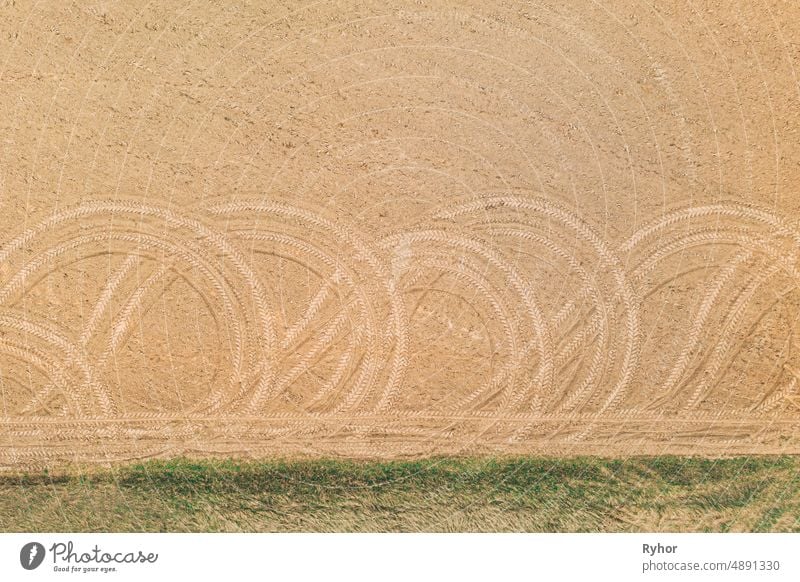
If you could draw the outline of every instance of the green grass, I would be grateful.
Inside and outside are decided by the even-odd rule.
[[[0,531],[566,531],[800,531],[800,457],[762,457],[719,459],[654,457],[621,460],[592,458],[431,459],[405,462],[283,461],[255,462],[175,460],[150,462],[88,473],[0,476]]]

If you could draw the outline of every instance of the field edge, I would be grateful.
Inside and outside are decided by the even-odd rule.
[[[660,531],[800,531],[800,458],[791,456],[757,456],[722,458],[656,456],[619,458],[585,457],[562,458],[506,456],[502,457],[442,457],[411,460],[369,461],[329,459],[303,460],[189,459],[153,460],[103,468],[71,469],[0,475],[0,531],[54,532],[59,531],[241,531],[250,532],[311,531],[434,531],[627,532]]]

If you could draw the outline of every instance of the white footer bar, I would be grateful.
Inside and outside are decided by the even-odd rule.
[[[694,580],[698,581],[759,580],[800,580],[800,534],[1,534],[0,539],[0,580],[96,580],[100,581],[215,580],[235,582],[250,580],[381,581],[559,580],[563,579],[614,580]]]

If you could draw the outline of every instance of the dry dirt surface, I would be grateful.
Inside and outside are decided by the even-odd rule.
[[[442,454],[731,454],[800,453],[800,191],[799,101],[800,5],[793,1],[356,2],[93,2],[0,0],[0,468],[9,468],[185,455],[401,457]]]

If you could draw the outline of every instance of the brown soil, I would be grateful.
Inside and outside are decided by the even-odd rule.
[[[0,467],[182,455],[332,455],[378,457],[476,453],[649,454],[800,453],[800,359],[798,351],[800,228],[797,55],[800,45],[800,7],[792,2],[546,2],[438,2],[84,3],[3,1],[0,23]]]

